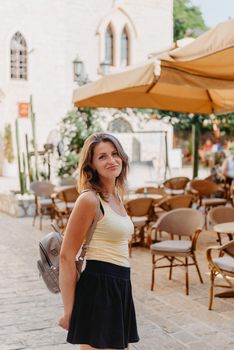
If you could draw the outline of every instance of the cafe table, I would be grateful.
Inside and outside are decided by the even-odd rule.
[[[221,235],[226,234],[228,236],[229,240],[233,240],[234,236],[234,222],[224,222],[226,223],[222,223],[215,225],[214,224],[213,230],[217,233],[218,237],[218,240],[221,246],[222,243],[221,238]]]
[[[151,193],[145,194],[141,193],[141,194],[132,193],[130,194],[126,194],[128,195],[124,196],[124,200],[125,202],[131,200],[141,198],[151,198],[155,200],[159,200],[163,198],[163,196],[159,194],[149,194]]]

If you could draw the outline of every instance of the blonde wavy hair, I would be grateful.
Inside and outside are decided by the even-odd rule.
[[[117,138],[110,134],[101,132],[93,134],[87,138],[83,146],[81,153],[79,164],[79,170],[78,191],[81,192],[86,189],[91,189],[100,194],[103,199],[107,200],[106,196],[100,183],[99,176],[96,170],[92,166],[92,162],[95,148],[99,143],[104,142],[111,142],[116,149],[118,154],[122,161],[122,169],[120,175],[116,179],[116,187],[122,197],[126,191],[126,183],[127,173],[129,169],[129,163],[127,154],[124,151],[122,146]]]

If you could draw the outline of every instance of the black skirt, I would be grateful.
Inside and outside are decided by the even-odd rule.
[[[102,349],[108,348],[115,349],[123,349],[127,347],[129,343],[139,342],[139,338],[137,330],[135,311],[132,295],[130,276],[130,268],[124,267],[109,263],[93,260],[89,260],[77,284],[75,294],[75,298],[67,340],[70,344],[87,344],[95,348]]]

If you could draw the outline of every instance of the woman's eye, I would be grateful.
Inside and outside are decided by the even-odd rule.
[[[117,152],[115,152],[114,154],[113,152],[113,156],[119,156]]]

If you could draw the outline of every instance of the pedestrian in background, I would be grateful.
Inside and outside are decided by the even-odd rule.
[[[222,172],[225,178],[227,184],[230,186],[234,178],[234,152],[227,157],[224,159],[222,167]]]
[[[66,228],[60,256],[60,285],[64,307],[64,315],[59,321],[60,326],[68,330],[67,342],[74,344],[80,344],[80,349],[127,349],[129,344],[139,340],[137,329],[134,305],[132,296],[128,247],[128,242],[133,232],[133,224],[127,214],[122,201],[122,197],[125,190],[126,177],[128,168],[128,158],[118,140],[112,135],[105,133],[98,133],[90,136],[84,143],[79,164],[79,189],[80,195],[70,217]],[[100,200],[101,216],[98,222],[86,255],[86,266],[77,284],[76,277],[75,258],[81,246],[89,227],[94,219],[97,205],[97,195]],[[86,189],[91,190],[81,194]]]

